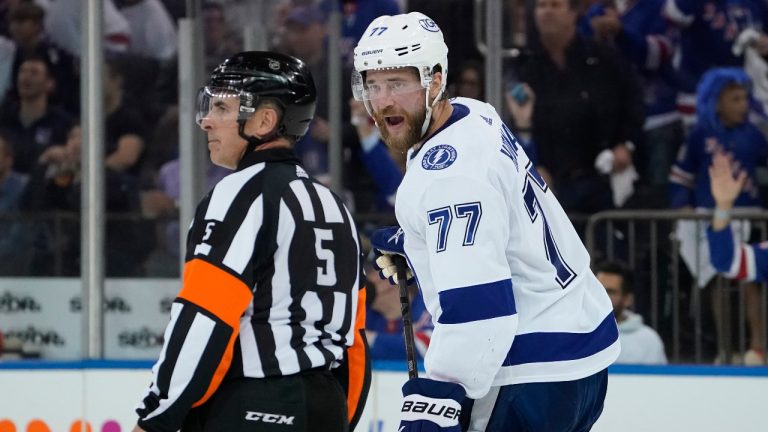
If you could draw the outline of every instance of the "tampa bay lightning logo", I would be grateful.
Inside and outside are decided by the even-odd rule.
[[[456,150],[451,145],[437,145],[437,146],[430,148],[423,157],[422,162],[422,167],[427,170],[441,170],[446,168],[453,164],[457,156]]]
[[[420,26],[424,29],[431,32],[440,32],[440,29],[434,21],[428,18],[423,18],[425,19],[420,19],[419,22]]]

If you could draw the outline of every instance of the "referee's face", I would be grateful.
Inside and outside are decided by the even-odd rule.
[[[245,139],[241,138],[238,132],[238,124],[239,102],[238,98],[223,97],[214,99],[211,104],[210,110],[200,123],[200,127],[207,133],[207,143],[211,160],[216,165],[231,169],[236,169],[246,147],[247,143]]]

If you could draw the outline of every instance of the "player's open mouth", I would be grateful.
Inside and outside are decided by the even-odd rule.
[[[403,123],[404,121],[404,117],[400,116],[391,116],[389,117],[385,117],[385,120],[388,126],[397,126]]]

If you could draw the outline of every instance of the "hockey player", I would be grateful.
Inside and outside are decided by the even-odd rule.
[[[424,363],[427,376],[411,379],[404,386],[400,431],[502,431],[525,430],[587,431],[601,414],[607,385],[607,367],[619,354],[618,330],[606,292],[589,269],[590,258],[565,213],[495,110],[486,103],[466,98],[446,99],[447,51],[440,28],[427,16],[414,11],[406,15],[384,16],[373,21],[355,49],[353,91],[375,120],[388,147],[407,153],[407,170],[396,196],[396,215],[403,231],[394,227],[376,231],[371,244],[383,255],[376,260],[386,277],[394,274],[391,253],[406,256],[435,325]]]
[[[287,432],[346,431],[359,417],[369,381],[364,333],[364,300],[360,247],[355,225],[346,207],[330,190],[309,177],[293,153],[292,144],[305,133],[315,111],[316,93],[312,76],[303,62],[290,56],[267,52],[244,52],[225,61],[213,71],[208,85],[199,92],[198,122],[207,135],[212,162],[236,171],[220,181],[199,205],[189,231],[182,289],[173,305],[161,355],[153,370],[153,382],[137,410],[139,421],[134,431],[169,432],[178,431],[233,432],[282,430]]]

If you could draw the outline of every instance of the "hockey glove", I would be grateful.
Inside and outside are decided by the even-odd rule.
[[[401,410],[401,420],[398,432],[461,432],[459,419],[461,412],[461,403],[465,398],[465,391],[463,387],[454,383],[438,381],[424,378],[415,378],[407,381],[402,388],[404,398]]]
[[[401,227],[394,226],[390,226],[375,230],[370,238],[376,257],[374,263],[374,267],[379,270],[379,274],[382,279],[388,279],[392,285],[398,285],[397,268],[391,256],[396,254],[405,257],[404,244],[404,233]],[[406,268],[407,284],[411,285],[414,281],[414,275],[410,268]]]

